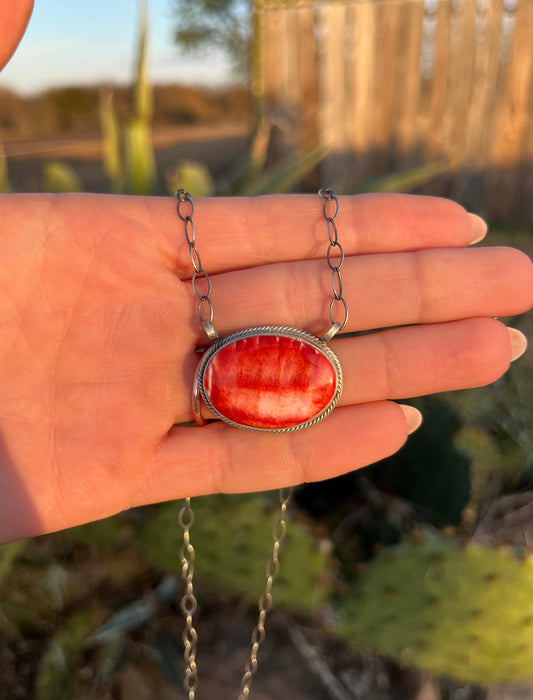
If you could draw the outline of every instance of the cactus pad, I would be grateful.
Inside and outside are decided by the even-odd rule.
[[[196,551],[195,574],[199,585],[210,584],[229,593],[258,596],[265,590],[265,565],[272,553],[272,531],[277,518],[277,507],[274,502],[269,506],[265,499],[260,497],[218,495],[193,499],[195,519],[191,532],[191,540]],[[328,555],[320,551],[319,543],[301,522],[291,521],[280,551],[281,568],[275,583],[274,596],[277,602],[312,608],[321,604],[326,599],[329,587],[328,569],[330,564]],[[183,539],[177,520],[178,504],[170,503],[159,507],[155,515],[141,533],[140,541],[149,558],[164,569],[176,572],[180,565],[179,552]]]
[[[438,539],[422,543],[406,542],[393,549],[383,550],[361,574],[352,592],[341,604],[339,630],[341,634],[360,645],[435,674],[447,675],[479,684],[509,680],[514,681],[533,679],[533,564],[530,556],[519,559],[509,548],[494,549],[473,543],[461,544],[452,540]]]

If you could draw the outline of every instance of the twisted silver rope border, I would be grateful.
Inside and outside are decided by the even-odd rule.
[[[257,432],[278,433],[288,433],[298,431],[312,426],[322,421],[333,411],[341,396],[343,387],[343,377],[341,365],[337,356],[326,342],[306,330],[284,326],[266,325],[239,330],[220,339],[207,349],[197,369],[193,389],[193,405],[200,405],[198,391],[204,402],[218,418],[232,426]],[[283,428],[259,428],[238,423],[225,416],[216,409],[210,401],[205,391],[204,378],[205,370],[211,359],[222,348],[238,340],[257,336],[280,336],[302,341],[315,348],[325,356],[334,368],[336,377],[336,387],[334,395],[328,404],[315,416],[309,420],[296,425]]]

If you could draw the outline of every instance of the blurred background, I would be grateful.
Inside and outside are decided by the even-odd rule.
[[[511,245],[533,253],[533,1],[527,0],[170,0],[75,3],[64,0],[39,1],[20,48],[0,77],[0,191],[81,191],[165,195],[182,185],[195,195],[243,195],[311,191],[328,184],[339,193],[408,192],[449,196],[490,221],[487,245]],[[274,590],[277,605],[269,620],[253,694],[256,700],[501,700],[533,698],[533,416],[532,412],[533,362],[527,352],[501,380],[486,388],[411,400],[424,414],[424,425],[395,457],[338,479],[297,488],[291,507],[291,521]],[[91,525],[0,547],[0,700],[178,700],[187,697],[182,684],[178,502],[132,510]],[[197,551],[200,700],[236,697],[256,618],[278,497],[269,493],[196,499],[197,518],[191,535]],[[531,336],[531,315],[504,320]]]

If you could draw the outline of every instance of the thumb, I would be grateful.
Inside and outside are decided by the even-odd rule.
[[[14,52],[24,33],[33,9],[33,0],[0,0],[0,70],[4,67]]]

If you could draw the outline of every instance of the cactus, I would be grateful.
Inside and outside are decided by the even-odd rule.
[[[96,603],[84,610],[76,613],[66,621],[53,637],[47,649],[40,660],[38,672],[35,684],[35,700],[59,700],[63,698],[81,697],[82,693],[81,688],[87,682],[74,670],[80,667],[86,647],[86,640],[102,621],[103,617],[103,609]]]
[[[9,193],[11,190],[11,188],[8,177],[8,165],[7,158],[3,144],[0,141],[0,193]]]
[[[72,167],[66,163],[61,161],[47,161],[43,167],[42,173],[41,190],[49,193],[80,192],[83,188],[78,176]]]
[[[259,596],[263,593],[265,585],[265,565],[272,552],[271,532],[276,520],[275,507],[266,507],[264,498],[220,495],[193,499],[193,508],[197,517],[191,530],[191,540],[196,551],[195,575],[200,585],[213,585],[229,593]],[[311,609],[323,602],[328,592],[327,568],[329,563],[328,555],[321,552],[317,541],[300,522],[290,522],[280,550],[280,571],[274,585],[274,597],[277,601]],[[149,558],[164,569],[175,572],[179,564],[179,550],[183,540],[177,525],[178,504],[172,503],[160,507],[155,515],[140,534],[140,543]]]
[[[136,75],[133,89],[132,118],[120,129],[113,103],[112,92],[108,90],[101,93],[100,104],[100,120],[104,143],[104,165],[113,193],[124,191],[130,194],[143,195],[152,194],[156,188],[157,178],[155,159],[151,135],[151,126],[153,110],[152,88],[148,77],[148,39],[149,29],[148,4],[144,0],[139,3],[139,32],[137,46]]]
[[[439,538],[432,541],[404,542],[397,547],[383,550],[359,576],[353,591],[340,605],[339,633],[357,644],[430,672],[481,684],[510,680],[514,681],[531,680],[533,676],[533,563],[531,556],[519,558],[510,548],[491,548],[470,542],[463,544],[449,539]]]
[[[103,146],[104,152],[103,159],[104,169],[106,174],[109,179],[112,193],[115,194],[122,192],[124,185],[124,176],[121,152],[120,135],[120,130],[117,116],[113,104],[113,93],[111,89],[106,89],[101,91],[100,96],[100,109],[99,114],[103,140]]]
[[[0,587],[4,580],[8,577],[12,570],[17,559],[23,552],[27,544],[27,540],[21,540],[1,545],[0,546]]]

